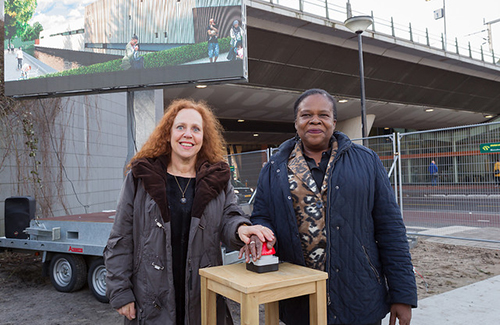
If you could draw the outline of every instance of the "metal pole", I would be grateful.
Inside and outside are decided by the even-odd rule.
[[[492,32],[491,27],[491,23],[487,23],[487,28],[488,42],[490,51],[494,50],[493,49]]]
[[[444,49],[446,52],[447,48],[447,42],[446,25],[446,13],[445,4],[445,0],[443,0],[443,10],[444,26]]]
[[[402,135],[399,133],[397,133],[397,146],[398,154],[399,174],[399,203],[401,214],[404,220],[403,203],[403,180],[402,173],[403,175],[402,166],[402,153],[403,155],[401,144],[401,139]],[[408,167],[407,170],[408,175],[410,174],[410,170]]]
[[[129,90],[127,93],[127,131],[128,147],[126,163],[127,164],[137,151],[136,138],[136,120],[134,106],[134,91]]]
[[[347,17],[347,18],[351,18],[352,16],[352,10],[350,2],[350,0],[348,0],[346,5]]]
[[[366,141],[365,137],[367,136],[366,127],[366,117],[365,98],[365,94],[364,71],[363,59],[362,40],[362,31],[356,32],[358,37],[358,42],[359,64],[360,83],[361,105],[361,123],[362,131],[363,145],[366,145]]]
[[[492,32],[491,25],[495,23],[500,22],[500,19],[492,20],[494,21],[484,22],[484,18],[483,20],[483,24],[487,25],[488,38],[488,42],[490,51],[493,51],[493,45]]]
[[[398,189],[399,185],[398,182],[399,180],[398,175],[399,163],[400,162],[396,162],[397,165],[398,163],[398,166],[395,166],[394,171],[394,193],[397,201],[398,197]],[[399,160],[399,153],[397,152],[396,141],[397,141],[396,137],[396,133],[393,132],[392,136],[390,138],[392,143],[393,151],[393,158]]]

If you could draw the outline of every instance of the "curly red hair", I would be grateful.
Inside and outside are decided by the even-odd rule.
[[[142,158],[153,158],[165,155],[170,159],[172,149],[170,143],[172,126],[175,118],[181,109],[194,109],[201,115],[203,122],[203,144],[197,155],[197,164],[207,160],[211,163],[215,163],[224,160],[225,150],[224,152],[225,141],[222,135],[223,128],[213,112],[206,102],[202,101],[196,101],[189,99],[176,99],[168,106],[164,115],[143,146],[135,155],[131,160],[128,166],[130,168],[132,161]]]

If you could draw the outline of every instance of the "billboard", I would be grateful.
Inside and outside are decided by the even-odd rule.
[[[50,0],[4,0],[5,25],[4,58],[5,95],[17,97],[37,97],[92,93],[158,87],[183,84],[237,81],[246,81],[248,76],[247,68],[246,25],[245,8],[241,0],[68,0],[64,1]]]

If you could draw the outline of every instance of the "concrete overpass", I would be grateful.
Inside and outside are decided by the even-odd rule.
[[[248,2],[247,13],[248,55],[249,82],[244,84],[228,84],[212,85],[205,89],[190,87],[167,88],[163,94],[167,101],[177,97],[189,97],[206,100],[215,107],[226,129],[229,142],[248,143],[278,143],[294,134],[292,106],[297,95],[307,89],[315,87],[322,88],[341,99],[348,99],[347,103],[338,103],[338,116],[340,124],[348,120],[359,121],[360,109],[359,95],[360,91],[358,52],[356,35],[347,29],[341,21],[337,21],[258,0]],[[367,116],[374,117],[373,126],[422,130],[486,122],[498,117],[500,113],[500,66],[454,53],[441,50],[378,32],[368,31],[363,34]],[[238,123],[236,119],[244,119],[245,123]],[[425,112],[429,108],[434,108],[433,112]],[[259,137],[254,137],[253,133],[259,133]]]

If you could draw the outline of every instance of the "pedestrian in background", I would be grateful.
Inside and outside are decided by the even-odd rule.
[[[400,325],[410,325],[411,309],[417,306],[417,291],[405,226],[386,171],[376,153],[365,147],[354,143],[344,134],[335,130],[337,114],[334,97],[320,89],[310,89],[303,93],[294,104],[296,137],[285,141],[261,171],[251,219],[254,224],[260,224],[272,229],[276,237],[276,253],[280,260],[328,272],[327,291],[327,310],[328,324],[381,324],[381,320],[390,312],[390,325],[395,325],[397,318]],[[288,325],[309,325],[308,298],[304,296],[280,301],[280,319]],[[250,243],[241,249],[249,262],[248,250],[257,245],[257,252],[261,249],[262,242],[252,235]],[[275,243],[267,243],[268,249]]]
[[[497,159],[496,163],[494,165],[494,171],[495,187],[498,187],[500,184],[500,159]]]
[[[434,160],[432,160],[428,168],[429,173],[431,178],[431,185],[433,186],[437,186],[438,182],[438,168]]]

